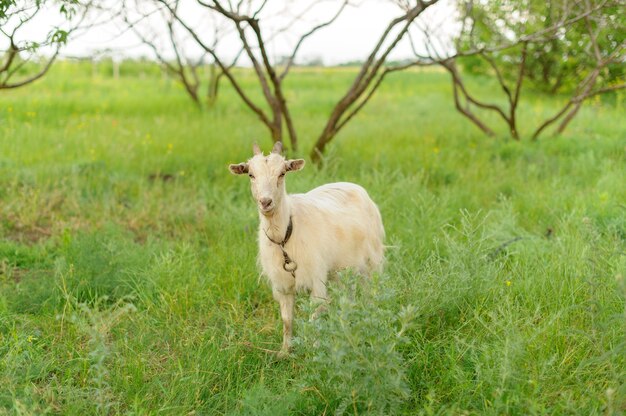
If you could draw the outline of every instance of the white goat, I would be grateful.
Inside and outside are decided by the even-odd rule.
[[[259,241],[260,262],[263,272],[270,280],[274,298],[279,302],[283,326],[283,341],[281,354],[288,353],[291,342],[295,292],[304,289],[310,291],[312,299],[327,300],[327,283],[329,273],[349,267],[366,276],[382,269],[384,230],[379,210],[363,188],[355,184],[343,182],[327,184],[316,188],[305,194],[286,194],[285,173],[302,169],[305,163],[303,159],[287,160],[281,155],[283,145],[278,141],[269,155],[265,157],[256,144],[253,148],[254,156],[246,162],[229,166],[231,172],[237,175],[248,174],[251,180],[251,192],[257,203],[260,216]]]

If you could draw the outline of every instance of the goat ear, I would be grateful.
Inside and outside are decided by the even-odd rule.
[[[288,160],[285,162],[286,170],[287,171],[297,171],[301,170],[304,166],[305,164],[305,160],[301,159],[296,159],[292,160]]]
[[[241,163],[237,164],[231,164],[229,165],[229,169],[231,173],[236,175],[247,174],[249,171],[248,164],[246,163]]]
[[[253,151],[254,155],[258,155],[262,153],[260,148],[258,144],[258,143],[255,142],[253,145]]]

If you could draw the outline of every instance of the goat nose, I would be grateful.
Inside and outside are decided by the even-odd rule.
[[[272,203],[272,199],[270,198],[263,198],[259,200],[263,208],[268,208]]]

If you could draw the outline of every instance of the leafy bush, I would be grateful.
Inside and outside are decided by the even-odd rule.
[[[415,316],[416,308],[397,305],[395,292],[389,284],[387,277],[381,276],[367,282],[361,277],[348,272],[339,277],[341,282],[330,286],[331,303],[328,307],[328,313],[317,319],[301,323],[298,327],[301,335],[296,341],[299,350],[304,352],[307,367],[302,379],[303,390],[319,395],[334,414],[395,414],[410,392],[406,380],[404,359],[397,348],[406,341],[405,334]],[[315,409],[319,414],[323,409]]]

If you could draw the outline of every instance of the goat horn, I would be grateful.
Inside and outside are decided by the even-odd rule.
[[[262,154],[261,153],[261,151],[259,145],[256,143],[254,143],[253,146],[253,151],[254,155]]]
[[[278,141],[274,144],[272,151],[272,153],[282,154],[283,147],[282,142]]]

